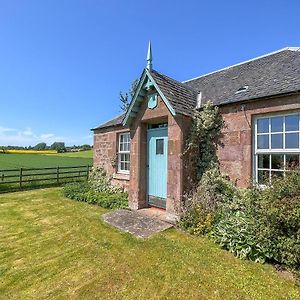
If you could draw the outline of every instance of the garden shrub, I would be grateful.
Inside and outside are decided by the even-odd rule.
[[[66,184],[63,188],[63,193],[65,197],[79,201],[86,201],[86,194],[89,190],[90,188],[88,183],[86,182],[73,182]]]
[[[111,181],[112,179],[111,177],[107,175],[106,171],[103,168],[99,167],[93,167],[90,173],[89,178],[89,182],[91,189],[92,189],[96,192],[100,192],[115,193],[121,192],[122,190],[120,187],[112,185]]]
[[[271,248],[274,249],[273,259],[278,262],[293,268],[300,269],[300,175],[299,171],[286,172],[286,176],[283,178],[273,180],[272,185],[263,190],[259,193],[256,193],[257,198],[256,213],[255,217],[257,221],[257,237],[260,242],[266,244],[271,242]]]
[[[255,224],[256,220],[250,216],[248,216],[246,212],[240,211],[232,212],[227,214],[223,214],[214,225],[209,235],[212,239],[222,247],[228,250],[239,258],[242,259],[249,259],[258,262],[264,262],[268,259],[272,259],[272,253],[268,245],[259,243],[256,235]]]
[[[180,219],[179,224],[180,227],[186,230],[190,233],[196,235],[202,235],[209,232],[211,229],[213,222],[213,220],[214,216],[212,212],[207,209],[200,203],[191,208],[191,210],[184,214],[184,216]]]
[[[182,208],[182,216],[178,225],[194,234],[204,234],[210,231],[211,228],[215,219],[215,212],[222,204],[232,198],[235,193],[236,189],[233,184],[220,174],[218,168],[213,168],[208,170],[204,173],[200,182],[196,189],[190,194],[184,196],[184,202]]]
[[[105,171],[101,168],[97,167],[91,171],[91,175],[88,182],[77,182],[66,184],[63,189],[63,194],[68,198],[89,203],[98,205],[104,208],[126,208],[128,205],[128,197],[127,193],[123,191],[120,187],[113,186],[111,183],[111,179],[107,176]]]
[[[185,201],[185,208],[179,224],[182,228],[193,234],[206,234],[223,248],[228,250],[241,259],[248,259],[258,262],[274,262],[282,264],[294,269],[300,269],[300,173],[296,171],[287,172],[286,177],[273,180],[272,185],[264,188],[240,189],[235,186],[219,173],[218,169],[211,169],[204,173],[198,187]]]

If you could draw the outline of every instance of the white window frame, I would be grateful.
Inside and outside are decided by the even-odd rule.
[[[269,183],[271,183],[271,179],[272,171],[278,172],[282,171],[284,176],[287,170],[286,165],[286,155],[299,155],[299,161],[300,159],[300,110],[291,112],[287,111],[283,113],[275,113],[265,114],[259,115],[254,118],[254,125],[255,125],[253,137],[253,178],[255,183],[258,184],[258,171],[260,170],[264,171],[264,170],[269,172]],[[283,160],[284,165],[282,169],[272,169],[272,156],[270,156],[269,168],[259,168],[258,163],[258,155],[261,154],[269,155],[274,154],[283,155],[284,162]],[[298,148],[285,148],[285,133],[299,133],[299,143]],[[299,115],[299,130],[295,131],[286,131],[285,118],[286,116]],[[271,138],[272,134],[283,134],[283,149],[271,149]],[[283,117],[283,127],[282,131],[278,132],[271,132],[271,123],[270,119],[273,117]],[[259,119],[269,118],[269,128],[268,133],[258,133],[258,128],[257,124]],[[269,135],[269,149],[258,149],[258,135]]]
[[[128,154],[129,156],[129,161],[127,162],[129,165],[129,169],[130,169],[130,142],[131,144],[130,137],[130,133],[128,132],[118,133],[118,168],[117,172],[123,174],[129,174],[130,172],[130,170],[127,170],[123,169],[122,171],[121,166],[121,158],[122,154]],[[129,150],[120,150],[121,148],[121,137],[124,136],[128,136],[129,140],[129,147],[128,145]],[[126,142],[125,144],[127,144]]]

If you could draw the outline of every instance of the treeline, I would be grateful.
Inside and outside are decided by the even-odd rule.
[[[22,146],[0,146],[0,149],[5,150],[55,150],[60,153],[63,152],[71,152],[84,151],[92,149],[92,146],[87,144],[79,145],[67,146],[66,147],[64,142],[55,142],[51,145],[47,145],[47,144],[43,142],[33,146],[24,147]]]

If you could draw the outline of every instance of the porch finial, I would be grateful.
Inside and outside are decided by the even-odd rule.
[[[151,45],[151,41],[149,41],[148,51],[147,56],[147,68],[150,72],[152,69],[152,52]]]

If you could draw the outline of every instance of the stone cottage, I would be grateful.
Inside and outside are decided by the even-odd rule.
[[[219,107],[226,125],[223,131],[222,146],[218,150],[221,171],[226,174],[240,187],[247,187],[253,182],[262,183],[266,178],[271,181],[273,176],[282,176],[290,164],[299,166],[300,146],[300,48],[289,47],[195,78],[181,82],[155,71],[152,67],[151,45],[149,45],[146,68],[142,72],[136,92],[127,112],[93,129],[94,135],[94,165],[103,166],[113,177],[114,183],[121,185],[129,192],[129,205],[133,210],[153,206],[165,209],[169,220],[176,217],[176,208],[179,204],[186,187],[187,172],[183,166],[182,152],[190,129],[193,109],[200,109],[209,100]]]

